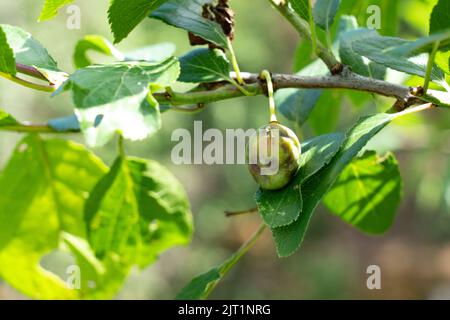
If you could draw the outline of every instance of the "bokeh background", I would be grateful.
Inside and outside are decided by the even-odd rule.
[[[450,298],[450,113],[445,110],[411,116],[388,127],[368,146],[382,152],[392,149],[398,157],[404,182],[404,195],[394,226],[385,235],[376,237],[363,235],[332,215],[322,205],[314,216],[301,249],[292,258],[278,259],[268,231],[256,245],[238,264],[213,293],[212,298],[235,299],[323,299],[392,298],[421,299]],[[223,215],[225,210],[244,210],[255,206],[253,196],[256,186],[244,165],[174,166],[170,159],[172,131],[178,127],[192,129],[194,120],[203,120],[203,128],[257,128],[267,121],[267,100],[261,97],[230,100],[209,105],[201,113],[191,114],[169,112],[163,113],[163,129],[149,140],[126,145],[129,154],[158,160],[172,170],[186,188],[192,205],[195,227],[194,239],[190,246],[173,249],[162,255],[159,261],[145,270],[134,270],[117,298],[122,299],[171,299],[194,276],[223,261],[256,229],[260,221],[256,214],[227,218]],[[242,70],[254,72],[267,68],[274,72],[292,72],[308,63],[307,44],[303,44],[295,32],[265,0],[229,0],[236,13],[236,37],[234,45]],[[86,34],[100,34],[112,40],[106,16],[108,1],[76,0],[81,9],[81,30],[66,29],[67,14],[64,9],[53,21],[37,23],[43,0],[2,0],[0,4],[0,23],[12,24],[26,29],[44,44],[63,70],[73,71],[72,54],[76,42]],[[314,112],[315,125],[295,129],[303,139],[331,130],[345,131],[359,116],[389,108],[393,101],[362,94],[345,95],[332,91],[337,98],[320,104]],[[44,124],[47,119],[71,114],[72,106],[69,93],[50,99],[47,94],[32,91],[0,79],[0,107],[22,120]],[[118,48],[125,51],[152,44],[169,41],[176,44],[178,56],[190,50],[186,32],[147,18]],[[436,0],[395,0],[397,6],[396,17],[379,31],[394,27],[402,37],[411,38],[427,34],[429,14]],[[343,0],[344,9],[340,13],[354,13],[363,26],[369,15],[366,10],[372,4],[380,5],[382,15],[392,15],[391,9],[383,11],[385,0],[363,1]],[[21,135],[2,132],[0,136],[0,169],[4,166]],[[380,265],[382,276],[382,290],[369,290],[366,286],[368,265]],[[19,299],[26,298],[0,280],[0,299]],[[115,156],[115,144],[94,151],[109,165]],[[418,86],[421,80],[405,78],[392,72],[389,77],[394,81],[405,81]],[[84,143],[79,135],[66,137]],[[94,54],[93,59],[100,62],[103,58]],[[324,127],[317,125],[323,122],[332,124]]]

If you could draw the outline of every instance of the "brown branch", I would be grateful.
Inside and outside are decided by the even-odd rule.
[[[272,78],[275,90],[288,88],[327,89],[346,89],[372,93],[393,98],[406,105],[411,105],[421,101],[417,101],[419,97],[413,94],[410,87],[391,83],[358,75],[354,73],[347,68],[345,68],[339,75],[319,76],[303,76],[284,74],[273,74]],[[175,105],[194,105],[200,103],[207,103],[239,97],[245,95],[233,85],[224,83],[220,83],[211,90],[194,91],[183,93],[174,93],[176,92],[154,94],[155,98],[161,103]],[[259,74],[245,73],[240,73],[246,83],[243,87],[248,91],[256,95],[265,94],[264,83],[260,81]],[[234,76],[233,72],[230,76]]]

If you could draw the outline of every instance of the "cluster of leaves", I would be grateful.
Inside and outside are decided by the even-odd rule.
[[[57,139],[44,140],[36,133],[31,133],[20,142],[6,167],[0,175],[0,226],[2,230],[0,243],[0,277],[28,296],[41,299],[62,298],[108,298],[113,296],[121,286],[132,266],[143,268],[154,262],[158,255],[172,246],[189,244],[193,228],[188,199],[182,186],[167,169],[153,161],[128,157],[121,152],[110,169],[93,152],[78,144]],[[122,138],[132,140],[146,139],[161,127],[160,105],[152,94],[172,85],[177,81],[201,83],[226,80],[237,85],[230,75],[230,65],[223,49],[197,49],[180,58],[173,56],[174,46],[170,44],[151,46],[127,53],[120,52],[104,37],[89,34],[77,43],[74,53],[74,63],[77,70],[71,74],[61,70],[46,49],[26,31],[10,25],[0,25],[0,72],[9,79],[20,81],[19,74],[24,67],[33,71],[31,75],[47,82],[54,96],[70,90],[73,99],[74,115],[50,120],[47,125],[34,128],[50,132],[82,131],[88,145],[94,147],[103,146],[117,134]],[[116,0],[111,2],[109,14],[111,26],[116,42],[122,40],[147,15],[184,29],[222,48],[229,47],[228,39],[219,23],[202,17],[203,5],[214,2],[205,0],[190,3],[178,0],[164,1],[128,1]],[[81,286],[79,290],[71,290],[63,279],[43,267],[45,258],[57,251],[68,253],[75,264],[80,267]],[[34,131],[32,126],[20,122],[0,109],[0,130]],[[58,10],[72,1],[46,0],[40,20],[53,18]],[[113,57],[117,61],[109,64],[93,64],[88,55],[89,50]]]
[[[128,157],[122,151],[110,169],[86,147],[62,140],[45,140],[36,134],[30,134],[20,142],[0,177],[0,276],[25,294],[37,298],[110,298],[120,287],[132,266],[147,267],[163,251],[173,246],[188,243],[192,232],[192,224],[188,201],[182,186],[165,168],[153,161]],[[53,95],[71,92],[75,115],[48,121],[49,131],[82,131],[88,145],[95,147],[104,145],[118,133],[125,139],[138,140],[148,138],[160,128],[162,107],[155,94],[165,90],[169,96],[176,81],[199,84],[224,81],[242,89],[230,75],[231,67],[226,50],[233,56],[229,35],[222,25],[204,15],[205,5],[213,5],[215,0],[112,0],[109,9],[109,19],[115,42],[121,41],[147,16],[187,31],[210,44],[210,48],[196,49],[179,58],[173,56],[173,46],[150,47],[123,54],[103,37],[90,35],[80,40],[75,49],[74,60],[77,70],[70,74],[62,71],[44,47],[27,32],[17,27],[0,24],[0,73],[13,81],[21,81],[17,74],[26,67],[38,71],[34,75],[48,82],[49,88],[57,88]],[[392,154],[380,155],[370,150],[358,157],[369,140],[393,120],[409,112],[393,114],[382,113],[362,118],[345,134],[335,133],[320,135],[303,143],[302,165],[297,175],[286,188],[277,191],[257,190],[255,197],[263,222],[271,229],[279,257],[285,257],[294,253],[300,246],[312,215],[322,199],[332,212],[363,232],[377,234],[386,231],[392,223],[401,195],[401,180],[396,159]],[[370,78],[384,79],[387,68],[429,79],[447,89],[445,74],[450,73],[448,60],[450,37],[447,2],[441,0],[433,11],[429,36],[412,41],[379,34],[375,31],[358,27],[355,17],[341,16],[338,24],[333,24],[340,8],[340,0],[316,0],[313,8],[309,0],[289,0],[286,5],[305,25],[309,25],[313,37],[324,38],[330,51],[334,51],[341,61],[356,73]],[[310,89],[288,89],[277,92],[278,111],[296,125],[302,126],[320,104],[334,99],[326,91]],[[81,290],[69,290],[62,279],[42,267],[42,259],[54,250],[68,251],[81,270]],[[242,250],[218,267],[194,279],[180,294],[180,298],[204,298],[249,247],[245,245]],[[46,0],[40,19],[46,21],[72,0]],[[0,110],[0,129],[33,130]],[[318,60],[300,68],[299,75],[327,75],[330,71]],[[91,50],[113,57],[115,62],[108,64],[93,64],[86,53]],[[330,39],[337,28],[334,44]]]
[[[373,235],[385,233],[392,224],[401,199],[402,181],[396,158],[391,152],[381,156],[374,151],[364,150],[368,141],[394,120],[409,113],[400,112],[395,114],[383,113],[361,118],[346,134],[336,133],[320,135],[302,144],[301,168],[294,179],[284,189],[273,191],[259,189],[254,196],[263,222],[271,229],[278,255],[283,258],[292,255],[302,243],[312,215],[322,200],[332,213],[362,232]],[[384,81],[387,68],[425,78],[427,74],[428,55],[419,55],[431,52],[434,44],[439,42],[438,55],[449,55],[450,27],[449,20],[444,18],[449,11],[442,7],[448,4],[441,0],[434,9],[430,24],[430,36],[411,41],[380,35],[375,30],[358,27],[356,17],[341,15],[332,49],[339,57],[341,62],[350,67],[356,74]],[[295,125],[300,127],[307,122],[314,109],[336,105],[336,98],[320,89],[284,89],[277,92],[276,98],[278,110]],[[290,0],[289,4],[302,20],[314,22],[316,27],[323,31],[324,38],[330,37],[331,27],[340,6],[340,0],[317,0],[311,9],[309,0]],[[224,275],[220,271],[227,266],[227,262],[194,279],[180,294],[178,298],[201,299],[207,297],[211,289]],[[430,79],[448,90],[445,74],[449,73],[449,59],[436,59],[439,65],[433,65]],[[329,71],[323,61],[317,60],[301,69],[297,75],[321,76],[328,75]],[[326,112],[328,118],[316,121],[328,123],[325,130],[330,130],[330,112]],[[309,45],[300,49],[307,52],[297,52],[304,59],[308,54]],[[312,122],[312,127],[319,132],[324,129]]]
[[[327,135],[319,136],[306,144],[303,149],[304,164],[296,178],[285,189],[277,191],[259,190],[256,195],[259,210],[264,220],[271,229],[279,256],[284,257],[293,254],[300,245],[312,214],[323,197],[329,210],[360,230],[370,234],[379,234],[388,230],[392,223],[400,200],[401,190],[401,179],[394,155],[390,154],[382,156],[372,151],[368,151],[358,158],[359,153],[369,139],[401,113],[396,115],[382,114],[360,119],[358,123],[344,135]],[[442,55],[448,54],[448,45],[450,41],[450,25],[448,20],[438,18],[446,15],[445,1],[440,1],[434,9],[430,22],[430,35],[413,41],[378,34],[375,30],[358,27],[355,16],[341,16],[333,48],[342,62],[358,74],[376,79],[384,80],[387,68],[425,78],[427,73],[428,55],[422,54],[432,52],[434,43],[439,43],[438,49]],[[285,117],[300,127],[307,121],[313,109],[319,107],[318,102],[325,93],[316,89],[288,89],[279,91],[277,95],[278,108]],[[317,27],[328,33],[339,7],[339,1],[322,1],[318,0],[312,11]],[[432,67],[430,79],[448,89],[445,74],[449,72],[449,61]],[[300,70],[298,75],[325,75],[329,72],[322,62],[316,61]],[[309,1],[291,0],[291,5],[302,19],[309,19],[308,10]],[[329,98],[324,100],[328,103],[334,103]]]

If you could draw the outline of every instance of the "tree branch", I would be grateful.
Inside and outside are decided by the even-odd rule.
[[[290,9],[286,1],[281,1],[277,3],[273,0],[269,0],[273,6],[273,7],[277,9],[279,13],[285,17],[297,31],[301,36],[312,42],[314,41],[316,45],[316,53],[319,58],[327,65],[332,74],[337,74],[341,72],[343,66],[336,58],[332,52],[328,49],[317,39],[313,40],[313,36],[311,33],[311,29],[308,22],[298,16],[294,11]]]
[[[354,90],[367,92],[394,98],[404,103],[407,103],[418,98],[412,94],[409,87],[395,84],[358,75],[345,68],[344,67],[344,71],[340,75],[320,76],[302,76],[283,74],[273,74],[272,79],[275,90],[287,88],[322,88],[329,89],[333,88]],[[195,91],[184,93],[178,93],[170,92],[155,94],[155,98],[162,104],[179,105],[183,105],[214,102],[243,96],[242,92],[234,86],[224,83],[221,86],[213,90]],[[247,85],[243,87],[256,95],[265,94],[265,84],[259,79],[259,74],[245,73],[240,73]]]
[[[439,106],[450,108],[450,101],[446,101],[446,92],[435,91],[429,90],[426,94],[421,90],[415,90],[406,86],[395,84],[358,75],[352,72],[348,68],[344,68],[343,72],[338,75],[322,76],[303,76],[284,74],[273,74],[272,79],[275,90],[288,88],[327,89],[346,89],[372,93],[396,99],[396,103],[390,112],[398,112],[403,110],[410,106],[426,103],[432,103]],[[183,93],[173,92],[171,89],[164,93],[156,93],[153,95],[160,104],[173,106],[171,110],[185,112],[194,112],[203,108],[204,104],[244,96],[241,90],[235,86],[225,82],[208,84],[210,87],[200,91],[195,90]],[[77,130],[61,131],[57,131],[47,125],[32,125],[21,124],[13,126],[0,127],[0,131],[29,132],[52,133],[69,133],[80,132]],[[255,95],[261,95],[266,93],[266,86],[265,82],[261,80],[259,74],[245,73],[240,73],[246,84],[242,87]],[[185,105],[198,105],[193,109],[182,108],[178,107]],[[234,78],[234,72],[230,74]]]

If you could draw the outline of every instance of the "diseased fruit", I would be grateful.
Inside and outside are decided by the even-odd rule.
[[[272,190],[276,190],[282,188],[288,184],[298,171],[301,152],[301,146],[299,140],[293,131],[287,127],[282,125],[277,122],[272,122],[260,128],[257,133],[250,138],[247,149],[247,161],[249,170],[254,179],[263,189]]]

